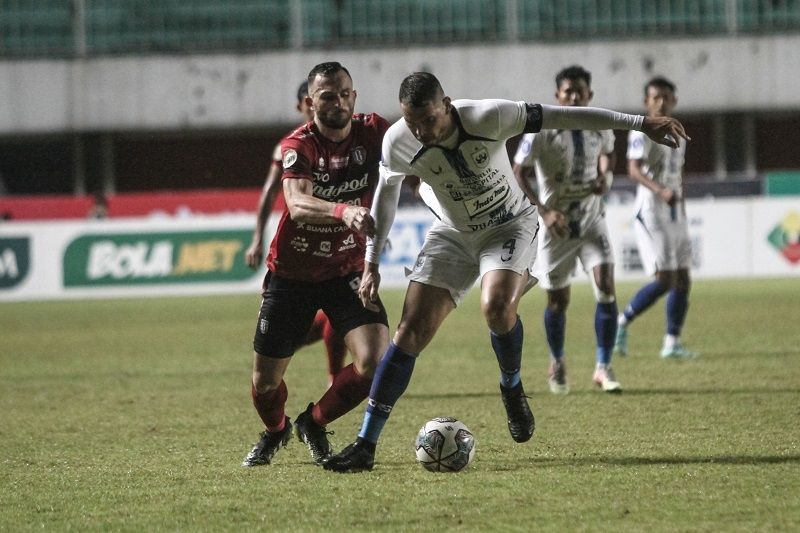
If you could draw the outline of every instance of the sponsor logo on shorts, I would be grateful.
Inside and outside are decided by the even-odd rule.
[[[259,331],[262,335],[266,333],[268,326],[269,323],[267,319],[263,318],[261,318],[259,322]]]
[[[413,268],[413,271],[417,273],[421,272],[423,268],[426,261],[426,256],[420,254],[417,258]]]
[[[297,153],[294,149],[289,149],[284,153],[283,160],[283,168],[288,169],[296,163],[297,159]]]

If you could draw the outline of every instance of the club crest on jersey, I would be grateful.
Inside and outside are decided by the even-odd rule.
[[[325,159],[322,157],[320,157],[318,161],[318,168],[322,170],[326,169],[325,168]]]
[[[477,166],[482,168],[488,165],[489,159],[489,154],[487,148],[484,146],[477,146],[470,155]]]
[[[283,169],[287,169],[294,165],[297,160],[297,154],[295,150],[289,149],[284,153],[283,160]]]
[[[366,150],[363,146],[358,146],[351,151],[351,157],[355,164],[360,165],[364,164],[366,157]]]

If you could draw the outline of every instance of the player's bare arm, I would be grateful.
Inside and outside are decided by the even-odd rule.
[[[677,200],[677,196],[673,190],[658,183],[653,180],[642,171],[642,160],[636,159],[628,160],[628,172],[631,178],[636,182],[646,187],[657,194],[662,201],[671,206],[674,206]]]
[[[592,187],[592,193],[598,195],[603,195],[609,191],[613,182],[613,169],[616,163],[616,156],[613,152],[606,154],[600,154],[598,161],[598,175]]]
[[[518,183],[529,199],[537,208],[540,215],[548,231],[558,237],[566,237],[568,234],[568,227],[566,217],[562,212],[556,209],[549,209],[542,204],[537,194],[530,185],[529,177],[533,167],[525,166],[515,163],[513,167],[514,174]]]
[[[369,310],[377,312],[379,309],[375,302],[377,301],[379,288],[381,279],[378,264],[367,261],[365,261],[365,266],[358,292],[359,297],[364,307]]]
[[[375,223],[369,211],[366,207],[342,204],[326,201],[313,196],[313,185],[311,179],[283,179],[283,185],[287,206],[292,220],[310,223],[332,223],[341,221],[352,230],[372,237],[375,232]]]
[[[265,226],[279,189],[280,178],[282,174],[282,168],[278,165],[271,165],[260,195],[257,211],[257,220],[250,245],[247,249],[245,255],[246,264],[251,268],[255,269],[260,265],[263,258],[264,238],[264,234]]]

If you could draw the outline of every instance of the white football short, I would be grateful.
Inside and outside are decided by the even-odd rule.
[[[577,238],[557,237],[543,227],[542,231],[543,235],[539,239],[539,246],[536,264],[534,270],[534,274],[539,280],[541,287],[548,290],[560,289],[570,285],[570,279],[575,270],[577,259],[581,262],[584,271],[589,272],[598,265],[614,263],[613,249],[609,240],[607,226],[605,218],[599,217],[588,226],[581,229],[582,235]]]
[[[538,225],[537,211],[532,208],[527,212],[505,223],[482,230],[471,232],[459,231],[439,220],[434,223],[427,233],[423,246],[411,271],[407,272],[409,280],[449,290],[453,300],[457,306],[479,278],[492,270],[510,270],[523,275],[529,274],[536,258]],[[529,280],[528,289],[535,284],[536,280],[532,275]]]
[[[685,214],[685,204],[680,203],[676,208],[672,209],[666,204],[657,205],[647,209],[641,209],[637,214],[634,227],[640,258],[644,269],[647,274],[652,275],[660,271],[672,271],[690,268],[692,254],[687,221]]]

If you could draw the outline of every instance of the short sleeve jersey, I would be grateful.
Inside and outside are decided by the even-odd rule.
[[[428,186],[420,188],[421,196],[442,221],[461,231],[475,231],[505,222],[533,208],[514,177],[506,148],[506,140],[522,132],[527,120],[526,103],[494,99],[481,100],[452,100],[452,111],[457,127],[457,140],[452,148],[441,146],[423,146],[415,137],[402,118],[392,125],[384,138],[382,163],[387,181],[395,184],[406,175],[416,175]]]
[[[630,130],[628,138],[627,160],[642,160],[642,171],[654,181],[677,192],[678,194],[682,194],[682,171],[684,162],[686,143],[682,142],[674,149],[654,142],[642,132]],[[637,198],[646,204],[657,205],[661,202],[656,198],[656,194],[642,185],[637,186]]]
[[[559,210],[585,227],[604,214],[602,198],[592,192],[593,183],[598,177],[598,161],[601,155],[613,154],[615,137],[612,130],[591,131],[583,130],[544,130],[535,134],[526,134],[521,141],[514,158],[514,162],[522,166],[535,166],[539,199],[547,208]]]
[[[283,171],[282,179],[307,179],[313,182],[313,196],[326,201],[370,207],[377,182],[381,143],[389,123],[377,114],[354,114],[350,135],[341,142],[333,142],[322,136],[314,122],[307,123],[290,134],[281,143]],[[271,244],[267,262],[269,269],[277,275],[292,279],[315,282],[339,277],[362,270],[365,247],[365,237],[349,229],[341,222],[328,224],[320,223],[311,224],[292,220],[287,209],[283,215]]]

